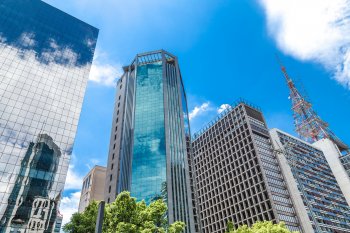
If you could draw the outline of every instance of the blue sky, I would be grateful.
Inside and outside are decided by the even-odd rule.
[[[113,84],[121,74],[121,66],[129,64],[137,53],[164,48],[178,57],[187,93],[189,108],[192,112],[191,127],[194,133],[215,116],[221,105],[232,103],[241,97],[258,106],[263,110],[269,127],[276,127],[293,134],[293,122],[288,90],[275,58],[275,53],[279,54],[291,77],[302,85],[320,116],[329,123],[333,131],[346,142],[350,143],[349,127],[350,111],[350,22],[347,13],[350,9],[349,0],[332,0],[316,1],[288,0],[284,1],[270,0],[239,1],[225,0],[206,1],[194,0],[163,1],[159,0],[44,0],[52,5],[100,29],[96,55],[84,102],[74,148],[73,156],[62,203],[62,211],[67,221],[71,213],[76,210],[82,178],[94,164],[105,165],[107,159],[109,138],[115,91]]]

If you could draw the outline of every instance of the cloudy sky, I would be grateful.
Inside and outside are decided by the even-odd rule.
[[[189,99],[189,103],[192,133],[198,130],[218,113],[224,109],[226,104],[232,103],[239,98],[243,98],[253,103],[261,108],[270,127],[276,127],[293,134],[293,122],[287,88],[275,57],[276,52],[287,68],[290,75],[304,91],[312,101],[316,110],[323,119],[328,121],[333,131],[346,142],[350,143],[349,127],[350,110],[350,0],[246,0],[242,1],[222,0],[181,0],[173,1],[151,0],[44,0],[50,4],[100,29],[98,44],[83,107],[74,149],[61,208],[66,223],[72,213],[76,211],[79,199],[82,178],[94,164],[106,165],[115,90],[114,85],[121,72],[121,66],[129,64],[137,53],[163,48],[178,56],[181,70]]]

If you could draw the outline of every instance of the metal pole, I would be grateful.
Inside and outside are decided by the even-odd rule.
[[[103,201],[102,200],[99,204],[98,208],[98,212],[96,222],[95,233],[102,233],[102,229],[103,223],[104,214],[105,202]]]

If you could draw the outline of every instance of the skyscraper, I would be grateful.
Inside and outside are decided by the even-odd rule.
[[[350,232],[350,208],[324,155],[322,151],[315,146],[303,141],[277,129],[271,129],[270,134],[275,148],[278,152],[277,157],[288,187],[292,194],[292,201],[302,203],[304,205],[298,205],[297,212],[307,212],[309,220],[312,224],[314,232]]]
[[[124,67],[124,73],[117,84],[117,89],[110,144],[105,189],[105,201],[110,202],[115,200],[117,194],[124,190],[129,190],[133,196],[140,200],[144,199],[148,203],[162,197],[168,204],[168,219],[170,223],[179,220],[186,222],[186,232],[195,232],[189,171],[188,142],[190,135],[186,97],[178,63],[177,58],[164,50],[160,50],[137,55],[129,66]]]
[[[307,216],[306,212],[296,212],[291,196],[277,161],[265,121],[263,116],[259,109],[241,101],[234,106],[229,107],[205,127],[194,135],[192,146],[194,155],[194,169],[197,187],[198,207],[203,233],[225,232],[228,222],[232,221],[236,227],[244,224],[251,225],[257,221],[269,220],[275,222],[283,221],[290,230],[311,233],[312,229],[309,221],[304,221]]]
[[[64,186],[75,135],[83,99],[98,33],[97,29],[39,0],[0,0],[0,7],[0,232],[52,232],[62,191]]]
[[[95,165],[84,178],[83,181],[80,198],[78,212],[80,213],[84,211],[89,204],[93,201],[100,201],[104,200],[104,192],[106,176],[106,167]]]

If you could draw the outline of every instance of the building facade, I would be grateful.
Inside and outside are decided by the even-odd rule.
[[[108,203],[115,200],[117,194],[124,190],[129,190],[132,196],[147,203],[160,198],[166,201],[168,208],[168,219],[170,223],[179,220],[186,222],[186,232],[195,232],[190,180],[189,173],[188,146],[189,130],[187,104],[186,97],[177,58],[164,50],[160,50],[137,55],[129,66],[124,67],[124,74],[118,81],[109,152],[105,190],[105,199]]]
[[[57,211],[56,221],[54,227],[53,233],[59,233],[61,232],[63,217],[63,215],[58,212]]]
[[[340,158],[340,160],[349,177],[350,179],[350,153],[349,153],[345,155]]]
[[[203,129],[194,135],[192,145],[193,151],[195,176],[197,188],[199,215],[203,232],[205,233],[226,232],[227,222],[232,221],[236,227],[245,224],[250,226],[257,221],[269,220],[275,222],[283,221],[290,230],[302,232],[313,232],[310,223],[303,221],[303,213],[296,213],[295,209],[274,152],[266,124],[262,114],[257,108],[243,102],[239,102],[234,106],[229,107]]]
[[[315,146],[303,141],[277,129],[272,129],[270,132],[273,143],[278,155],[278,160],[281,167],[289,188],[294,194],[298,193],[297,197],[302,199],[304,206],[298,205],[297,212],[307,210],[309,220],[312,224],[313,230],[318,233],[325,232],[337,232],[341,233],[346,232],[350,232],[350,208],[340,188],[323,152]],[[296,200],[293,195],[293,201]]]
[[[313,145],[322,151],[336,179],[339,186],[342,191],[349,206],[350,206],[350,153],[344,156],[338,148],[339,148],[332,140],[325,138],[313,143]]]
[[[96,165],[90,170],[88,174],[84,177],[83,182],[80,199],[78,211],[80,213],[82,213],[89,204],[93,201],[100,201],[104,200],[104,192],[106,176],[106,167],[104,167]]]
[[[0,133],[0,232],[52,232],[53,230],[61,194],[63,190],[83,99],[98,33],[97,29],[39,0],[1,0],[0,5]]]

